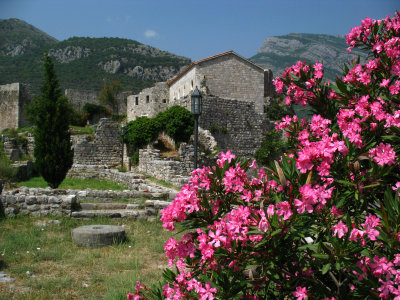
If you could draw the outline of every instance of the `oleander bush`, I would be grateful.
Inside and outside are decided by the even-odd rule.
[[[283,130],[294,147],[294,151],[284,155],[269,168],[256,169],[255,163],[237,158],[229,151],[220,155],[215,166],[197,169],[169,207],[162,210],[163,227],[173,231],[178,222],[188,229],[181,239],[169,238],[164,247],[171,269],[164,270],[164,282],[151,288],[138,281],[134,293],[127,295],[128,299],[334,299],[400,299],[400,293],[400,85],[400,13],[396,12],[395,17],[382,20],[365,19],[346,36],[350,48],[358,47],[370,51],[369,60],[363,65],[356,59],[345,67],[345,73],[333,84],[324,80],[324,66],[318,62],[310,66],[301,61],[285,70],[281,77],[274,80],[277,92],[286,94],[285,102],[311,106],[314,114],[310,121],[293,116],[284,117],[275,127],[279,130]],[[248,168],[253,168],[256,176],[248,176]]]

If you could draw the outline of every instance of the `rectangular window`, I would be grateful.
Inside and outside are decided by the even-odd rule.
[[[135,105],[138,105],[139,103],[139,97],[135,97]]]
[[[150,97],[148,94],[146,97],[146,103],[149,103],[150,101]]]

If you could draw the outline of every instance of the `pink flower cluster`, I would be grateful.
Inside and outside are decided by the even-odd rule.
[[[321,80],[323,77],[323,66],[321,63],[317,62],[311,67],[302,61],[298,61],[297,64],[285,69],[283,73],[281,78],[276,78],[273,82],[276,88],[277,93],[282,93],[284,86],[287,81],[291,82],[287,89],[285,101],[288,106],[292,103],[297,104],[301,103],[304,107],[308,102],[315,102],[316,100],[315,93],[313,89]],[[305,88],[297,85],[291,80],[294,78],[301,78],[303,75],[310,79],[305,81]]]

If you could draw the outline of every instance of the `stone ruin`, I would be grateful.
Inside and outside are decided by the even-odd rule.
[[[101,169],[104,168],[111,168],[116,167],[121,164],[122,146],[118,124],[106,118],[102,118],[95,128],[95,136],[93,142],[89,136],[82,136],[77,143],[73,145],[74,155],[73,165],[70,171],[76,171],[85,170],[89,168]]]
[[[17,128],[27,126],[29,125],[25,115],[25,109],[27,105],[31,102],[32,98],[30,94],[28,86],[20,83],[11,83],[13,84],[0,85],[0,131],[1,131],[7,128]]]

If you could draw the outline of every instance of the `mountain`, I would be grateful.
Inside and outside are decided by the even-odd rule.
[[[352,49],[351,53],[347,52],[347,47],[345,36],[337,36],[321,34],[307,34],[293,33],[283,36],[273,36],[265,39],[257,54],[249,59],[263,67],[272,69],[274,78],[280,76],[282,72],[285,68],[294,64],[299,60],[305,61],[311,63],[318,61],[324,63],[325,77],[331,81],[335,80],[336,76],[341,75],[344,63],[350,61],[353,57],[358,55],[362,58],[366,58],[366,53],[357,49]]]
[[[53,58],[57,76],[62,87],[89,90],[100,90],[105,80],[116,80],[120,81],[122,88],[136,93],[158,81],[165,81],[176,75],[180,69],[190,63],[190,59],[169,53],[133,40],[118,38],[101,38],[73,37],[63,41],[59,41],[24,21],[16,19],[0,20],[0,84],[18,82],[30,84],[32,93],[38,93],[43,79],[43,68],[42,64],[44,50]]]

